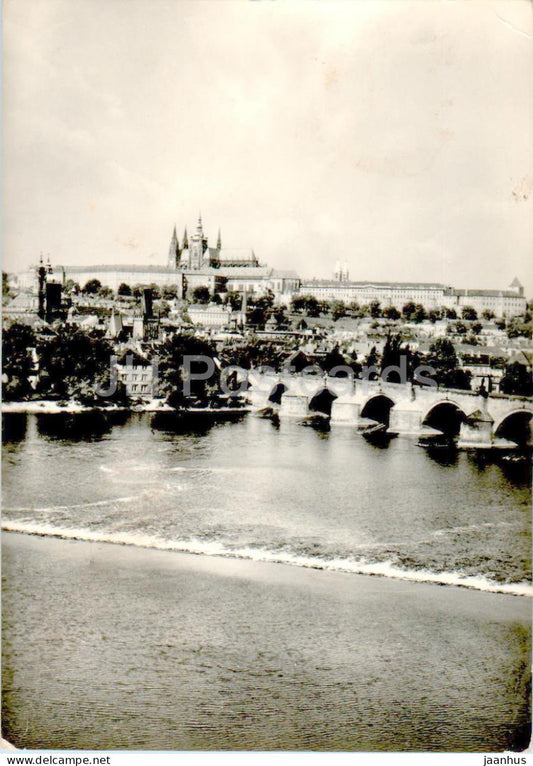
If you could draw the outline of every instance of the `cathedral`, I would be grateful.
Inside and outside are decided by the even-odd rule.
[[[216,247],[210,247],[203,230],[202,220],[200,214],[194,234],[188,236],[186,227],[180,244],[175,226],[173,231],[170,244],[168,260],[168,268],[183,271],[196,271],[213,268],[215,269],[229,267],[258,267],[259,263],[252,249],[241,250],[222,248],[220,228],[218,234]]]

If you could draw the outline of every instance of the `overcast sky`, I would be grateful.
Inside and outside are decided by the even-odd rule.
[[[220,225],[225,247],[252,247],[260,260],[280,268],[293,268],[304,276],[330,277],[336,260],[348,261],[351,279],[439,281],[461,287],[506,287],[517,274],[533,296],[533,17],[530,0],[387,0],[346,0],[339,2],[311,0],[4,0],[4,268],[15,271],[35,263],[41,250],[56,263],[166,263],[172,226],[194,228],[199,208],[212,245]]]

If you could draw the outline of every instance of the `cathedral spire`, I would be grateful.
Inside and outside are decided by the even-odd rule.
[[[184,229],[183,239],[183,243],[182,245],[183,249],[188,249],[189,247],[187,229],[186,225]]]
[[[179,258],[179,243],[177,235],[176,226],[174,227],[169,248],[168,263],[168,268],[175,268],[178,266]]]
[[[216,246],[217,250],[221,250],[221,233],[220,228],[219,226],[218,233],[217,242]]]

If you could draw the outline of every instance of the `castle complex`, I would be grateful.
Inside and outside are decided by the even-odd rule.
[[[190,297],[195,287],[206,286],[212,294],[226,290],[262,294],[270,290],[283,302],[288,303],[292,295],[299,290],[300,279],[294,271],[279,270],[259,263],[252,249],[230,249],[222,247],[220,230],[215,247],[210,247],[203,229],[202,219],[200,215],[194,234],[188,236],[186,227],[180,244],[175,226],[172,233],[166,266],[127,265],[110,265],[78,266],[56,265],[53,269],[55,279],[59,279],[65,285],[69,280],[83,287],[89,280],[97,279],[102,285],[117,291],[121,284],[148,286],[152,285],[176,287],[179,298]],[[35,281],[35,268],[18,275],[18,286],[26,290],[33,290]]]
[[[103,285],[117,291],[121,284],[145,286],[153,285],[175,287],[179,298],[191,298],[194,289],[201,286],[207,287],[211,294],[228,291],[246,292],[248,296],[264,294],[271,290],[279,304],[289,305],[293,294],[309,295],[324,301],[336,300],[363,305],[378,301],[382,307],[393,306],[399,310],[407,303],[421,304],[426,310],[445,308],[461,309],[470,305],[479,313],[490,311],[496,316],[510,316],[524,314],[527,304],[522,286],[516,277],[507,290],[463,290],[437,283],[407,283],[350,281],[347,264],[337,262],[333,280],[302,280],[294,271],[281,270],[260,264],[253,250],[224,248],[219,230],[215,247],[210,247],[200,215],[194,233],[188,235],[186,226],[180,242],[175,226],[172,233],[166,266],[125,265],[69,266],[54,266],[54,278],[65,285],[70,281],[83,287],[89,280],[97,280]],[[23,290],[31,291],[35,289],[35,268],[18,275],[18,286]]]

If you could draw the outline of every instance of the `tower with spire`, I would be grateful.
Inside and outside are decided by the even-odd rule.
[[[181,260],[186,262],[183,264],[190,269],[197,270],[210,265],[210,255],[208,245],[208,241],[204,233],[201,215],[200,212],[195,233],[190,236],[188,243],[188,257]]]
[[[523,286],[519,280],[518,277],[515,276],[509,287],[509,290],[516,293],[517,295],[522,297],[524,294],[524,290]]]
[[[46,311],[46,289],[48,270],[47,266],[45,266],[42,253],[41,253],[38,267],[36,269],[36,283],[38,302],[38,316],[42,319],[44,319]]]
[[[168,262],[168,267],[172,269],[176,269],[178,267],[180,259],[180,254],[179,241],[177,235],[176,226],[174,226],[169,249]]]

